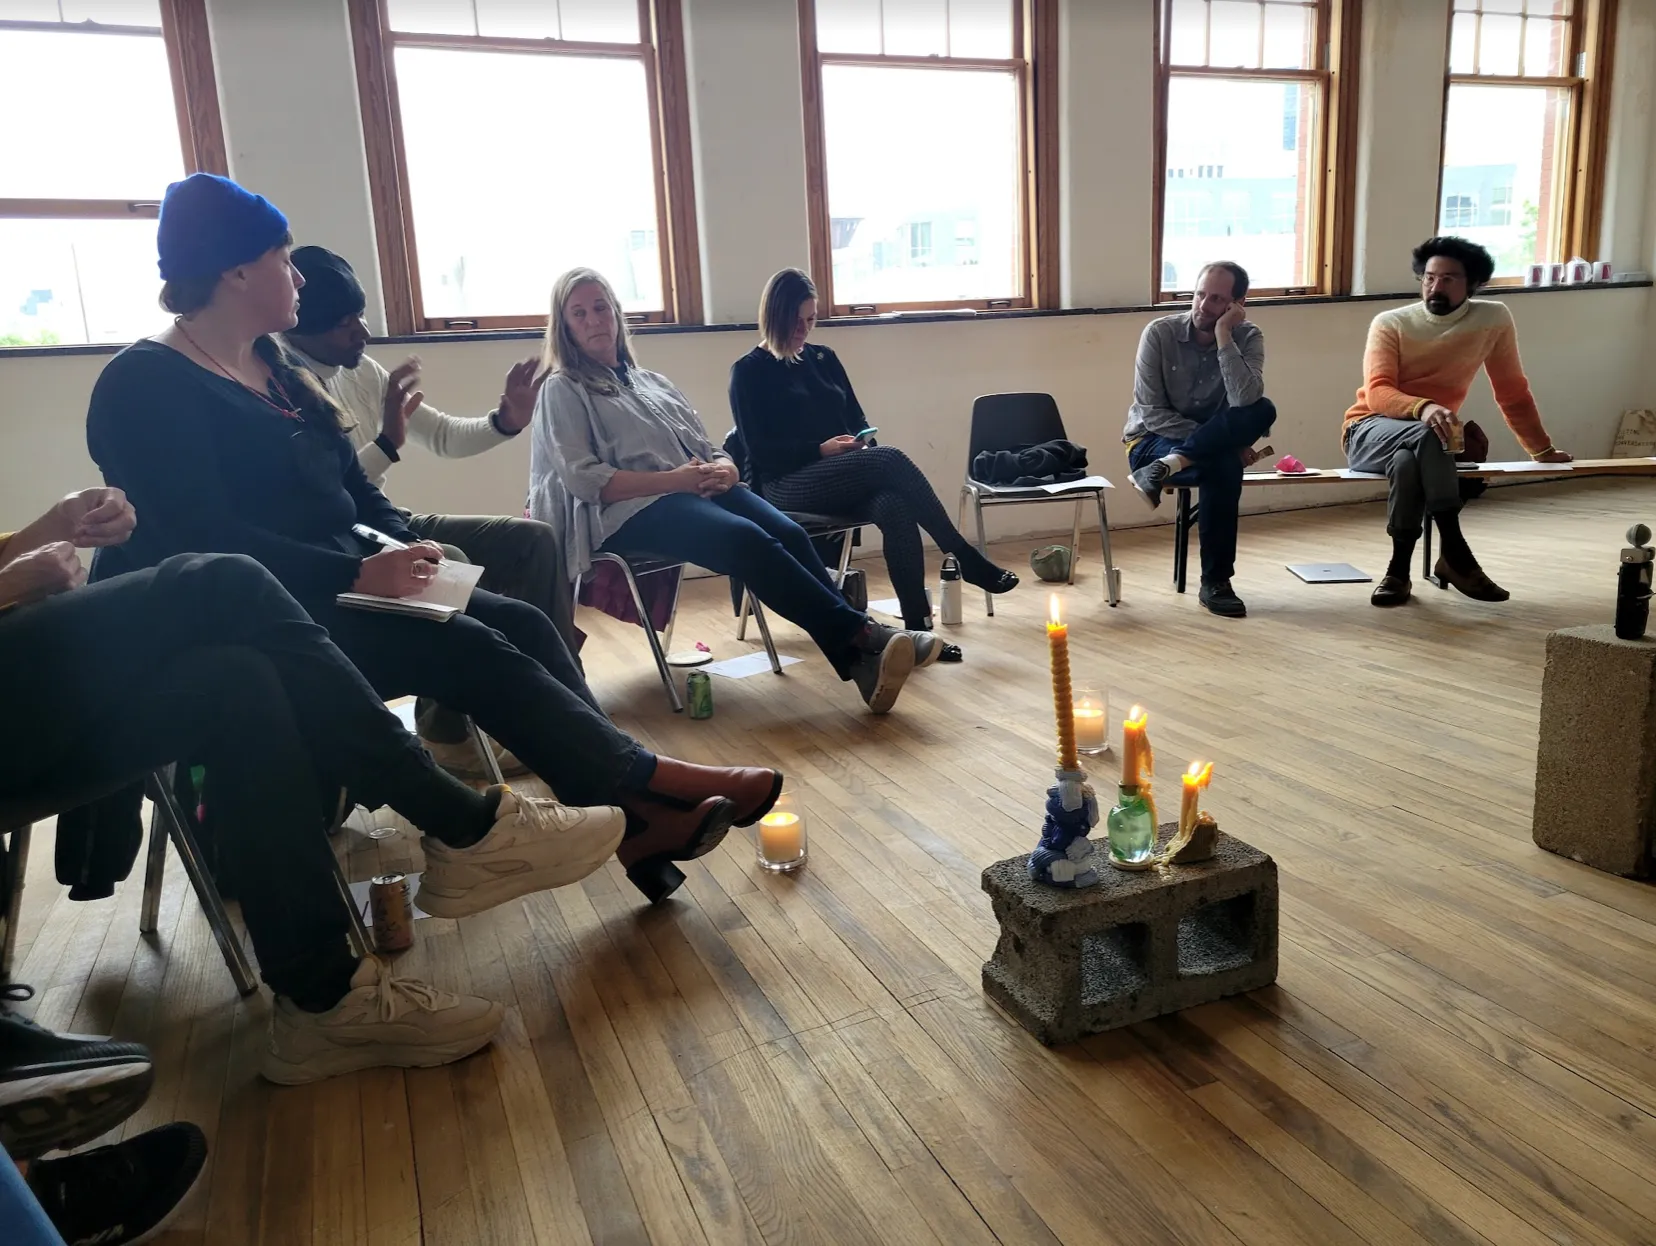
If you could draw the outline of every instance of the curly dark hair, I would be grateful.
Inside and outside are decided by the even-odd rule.
[[[1417,279],[1423,277],[1429,260],[1435,257],[1444,257],[1460,263],[1473,291],[1488,283],[1494,274],[1495,262],[1489,251],[1482,246],[1459,236],[1434,236],[1416,247],[1412,254],[1412,268]]]

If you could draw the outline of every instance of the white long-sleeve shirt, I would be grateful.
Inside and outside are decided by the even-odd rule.
[[[387,474],[395,462],[376,441],[382,429],[384,399],[389,387],[390,373],[372,357],[366,355],[354,369],[318,363],[288,342],[287,346],[315,374],[329,394],[346,410],[353,423],[348,433],[365,474],[383,493]],[[454,417],[423,403],[407,418],[408,441],[421,445],[440,457],[457,458],[479,454],[512,439],[495,428],[494,412],[482,417]]]

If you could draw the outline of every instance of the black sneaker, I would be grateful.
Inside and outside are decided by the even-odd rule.
[[[1132,485],[1139,490],[1153,508],[1160,507],[1164,485],[1171,473],[1169,466],[1160,459],[1156,459],[1129,474]]]
[[[143,1045],[83,1036],[56,1034],[15,1013],[0,1011],[0,1143],[14,1159],[32,1158],[53,1149],[67,1149],[85,1144],[122,1122],[143,1104],[154,1080],[150,1054]]]
[[[870,711],[875,714],[885,714],[891,709],[904,683],[915,666],[916,650],[913,635],[907,632],[874,625],[884,636],[884,644],[876,651],[870,651],[865,643],[860,643],[849,671]]]
[[[1199,603],[1210,612],[1223,617],[1236,618],[1246,617],[1246,606],[1231,588],[1230,580],[1210,584],[1203,582],[1199,594]]]
[[[179,1122],[165,1125],[122,1142],[62,1158],[34,1162],[28,1182],[47,1215],[69,1246],[125,1246],[145,1240],[171,1217],[194,1184],[207,1158],[205,1134],[194,1124]]]

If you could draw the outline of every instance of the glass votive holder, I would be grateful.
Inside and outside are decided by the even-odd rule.
[[[1109,751],[1107,726],[1109,710],[1107,693],[1094,689],[1077,689],[1072,695],[1072,712],[1077,752],[1083,755],[1095,756]]]
[[[785,791],[778,799],[774,807],[759,820],[756,827],[756,859],[760,867],[770,872],[787,873],[801,869],[807,860],[806,814],[803,806],[792,792]]]

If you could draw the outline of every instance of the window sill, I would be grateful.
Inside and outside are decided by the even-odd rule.
[[[1189,306],[1183,302],[1086,308],[928,311],[823,320],[818,327],[851,328],[908,324],[1112,315],[1173,314]],[[374,337],[373,345],[407,345],[544,339],[544,329],[481,330]],[[1391,302],[1418,298],[1416,290],[1373,294],[1276,297],[1247,301],[1250,308],[1293,307],[1324,304]],[[1499,298],[1649,288],[1656,284],[1650,277],[1579,285],[1536,287],[1489,287],[1484,293]],[[127,343],[0,347],[0,360],[45,356],[112,355],[124,349]],[[636,336],[741,332],[757,332],[757,325],[751,321],[704,325],[655,324],[632,326]]]

